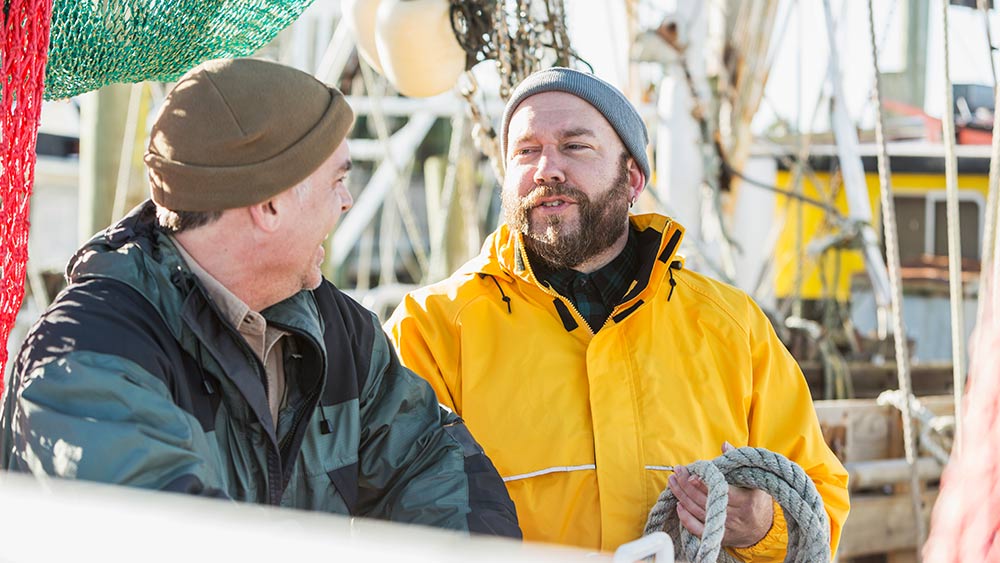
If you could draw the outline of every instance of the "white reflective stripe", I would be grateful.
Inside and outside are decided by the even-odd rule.
[[[645,468],[646,470],[661,471],[674,471],[674,466],[647,465]]]
[[[552,467],[529,473],[503,477],[503,481],[506,482],[520,480],[535,477],[552,473],[591,470],[596,470],[596,464],[587,464],[589,465],[569,466],[562,466]]]

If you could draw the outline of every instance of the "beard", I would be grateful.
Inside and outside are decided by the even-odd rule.
[[[582,190],[564,183],[539,185],[522,199],[512,190],[502,192],[502,210],[506,223],[513,229],[522,233],[525,246],[533,258],[539,259],[550,269],[556,270],[572,268],[608,249],[628,230],[628,208],[629,174],[626,166],[622,166],[619,174],[608,191],[593,202]],[[578,211],[576,224],[564,216],[550,215],[535,221],[531,220],[531,213],[540,198],[566,195],[574,200]]]

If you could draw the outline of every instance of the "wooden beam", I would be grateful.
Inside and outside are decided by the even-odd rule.
[[[846,462],[893,459],[900,457],[901,439],[895,429],[899,425],[900,413],[892,406],[879,406],[874,399],[847,399],[849,400],[814,401],[816,413],[828,443],[841,461]],[[921,403],[937,415],[944,415],[953,413],[953,398],[949,395],[940,396],[920,397]]]
[[[840,560],[858,556],[880,554],[909,549],[915,549],[915,532],[914,519],[911,501],[908,492],[889,496],[883,495],[856,495],[851,500],[851,512],[845,524],[842,538],[838,551]],[[929,523],[931,508],[937,496],[937,490],[925,492],[922,497],[923,515],[925,523]]]
[[[849,490],[854,491],[903,483],[907,483],[909,479],[909,466],[904,458],[850,462],[844,464],[849,474]],[[936,459],[929,457],[922,457],[917,460],[917,468],[919,479],[924,481],[940,479],[943,468]]]
[[[883,390],[896,388],[898,384],[894,362],[878,364],[851,362],[849,366],[855,398],[876,398]],[[928,363],[911,365],[911,376],[914,393],[918,396],[943,395],[952,393],[953,385],[951,363]],[[823,399],[823,368],[821,363],[816,361],[805,361],[799,363],[815,401]]]

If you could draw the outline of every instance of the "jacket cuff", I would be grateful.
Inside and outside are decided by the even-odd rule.
[[[773,519],[771,527],[762,539],[755,544],[744,548],[732,548],[733,554],[744,562],[763,561],[783,561],[787,550],[788,535],[787,530],[787,524],[782,510],[779,504],[772,500],[773,508]]]

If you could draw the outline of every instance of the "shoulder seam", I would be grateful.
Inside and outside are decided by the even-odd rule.
[[[450,323],[457,326],[458,320],[465,309],[482,299],[486,299],[489,297],[483,292],[478,292],[466,301],[468,302],[461,305],[452,316],[450,319]],[[478,283],[485,283],[484,279],[480,278],[478,274],[470,274],[471,278],[469,281],[474,281],[478,279]],[[490,276],[490,274],[486,274],[486,276]]]
[[[677,276],[679,280],[685,284],[688,288],[702,296],[716,307],[725,313],[740,329],[749,339],[750,331],[748,324],[740,321],[730,308],[723,304],[715,297],[693,283],[685,276]],[[748,298],[744,295],[744,299]]]

